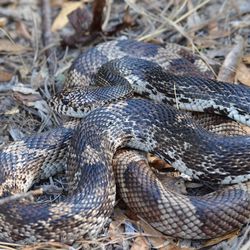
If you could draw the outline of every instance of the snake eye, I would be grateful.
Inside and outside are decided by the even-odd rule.
[[[68,99],[64,98],[61,100],[64,105],[68,105],[69,101]]]

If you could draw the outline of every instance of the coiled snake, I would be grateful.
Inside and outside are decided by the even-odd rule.
[[[248,181],[250,177],[250,137],[246,136],[229,137],[216,135],[204,129],[186,114],[169,105],[169,103],[186,110],[205,111],[222,114],[249,125],[249,111],[250,91],[248,87],[231,85],[227,83],[220,83],[210,79],[206,68],[200,59],[177,46],[169,45],[164,48],[154,45],[128,40],[117,40],[99,45],[82,54],[73,64],[69,72],[67,87],[77,89],[72,91],[67,90],[55,97],[51,103],[52,108],[61,113],[76,116],[90,110],[92,106],[105,105],[90,112],[80,123],[76,130],[73,122],[45,133],[34,135],[13,143],[0,150],[0,193],[4,196],[14,192],[26,191],[34,181],[61,171],[67,161],[66,173],[68,177],[69,195],[65,200],[56,204],[37,204],[22,200],[0,204],[0,240],[12,242],[26,242],[50,240],[72,242],[85,236],[97,235],[112,213],[115,200],[115,179],[112,167],[113,154],[120,148],[128,147],[156,154],[181,172],[201,181],[227,184]],[[117,181],[123,198],[133,210],[149,220],[152,225],[166,234],[188,239],[205,239],[215,237],[240,227],[248,221],[250,213],[249,182],[238,184],[201,197],[193,197],[181,195],[173,191],[165,190],[146,165],[144,156],[131,151],[118,153],[114,161]],[[120,101],[119,99],[130,96],[132,91],[156,101],[143,100],[138,97]],[[93,82],[101,84],[105,88],[85,87]],[[85,102],[81,104],[82,94],[86,94]],[[100,104],[96,102],[96,96],[101,98]],[[106,105],[111,100],[117,102]]]

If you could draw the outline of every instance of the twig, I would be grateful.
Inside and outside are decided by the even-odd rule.
[[[225,59],[222,66],[221,67],[218,75],[217,80],[224,81],[233,82],[235,77],[236,70],[238,66],[240,60],[242,56],[244,47],[245,45],[244,39],[242,37],[238,37],[236,44],[232,49]]]
[[[24,193],[21,193],[17,194],[4,198],[0,199],[0,205],[2,205],[6,203],[8,203],[12,201],[24,198],[27,198],[39,195],[42,195],[44,192],[42,188],[34,190]]]
[[[103,10],[105,6],[106,2],[106,0],[95,0],[93,3],[93,19],[91,24],[89,28],[90,33],[101,32],[102,30],[102,22]]]
[[[107,0],[107,7],[105,19],[102,25],[102,30],[105,30],[107,28],[111,13],[111,9],[113,2],[113,0]]]
[[[51,13],[50,0],[43,0],[42,3],[42,23],[43,37],[43,41],[44,47],[48,47],[49,48],[45,51],[47,59],[48,69],[50,78],[52,81],[55,72],[56,70],[56,58],[55,49],[51,48],[50,45],[53,42],[51,30]]]

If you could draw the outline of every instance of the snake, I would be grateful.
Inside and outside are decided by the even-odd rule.
[[[5,146],[0,150],[0,195],[7,198],[15,193],[26,192],[33,183],[64,170],[68,181],[68,195],[64,200],[57,203],[45,203],[39,204],[26,199],[12,200],[0,203],[0,240],[9,242],[30,243],[36,241],[57,241],[71,243],[86,237],[97,237],[110,218],[114,208],[117,185],[123,199],[133,211],[149,221],[152,226],[167,235],[188,239],[208,239],[222,235],[241,227],[249,221],[250,209],[249,181],[250,177],[249,154],[250,136],[228,136],[215,134],[204,128],[189,115],[178,109],[208,112],[227,116],[249,126],[249,87],[219,82],[213,79],[201,59],[180,46],[169,44],[163,46],[126,39],[118,39],[113,41],[102,43],[82,53],[73,63],[69,70],[65,90],[54,97],[50,103],[51,108],[62,114],[77,117],[85,115],[83,119],[70,121],[49,131],[29,136]],[[203,196],[193,196],[183,195],[163,187],[148,166],[145,156],[141,151],[155,154],[181,172],[205,183],[234,184]],[[123,148],[131,148],[137,151],[116,151]],[[97,87],[92,83],[99,83],[103,88]],[[82,101],[82,93],[86,101]]]

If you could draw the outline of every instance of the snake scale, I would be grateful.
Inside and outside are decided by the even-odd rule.
[[[25,200],[11,201],[0,205],[0,240],[11,242],[26,242],[53,240],[71,243],[84,237],[92,237],[97,235],[103,227],[112,213],[115,201],[116,188],[115,179],[122,197],[132,210],[148,220],[152,225],[165,234],[188,239],[208,239],[224,234],[240,227],[248,222],[250,216],[249,182],[237,184],[200,197],[185,196],[164,188],[148,167],[144,156],[134,151],[122,151],[113,156],[118,149],[126,147],[156,154],[181,172],[205,182],[231,184],[250,180],[250,137],[246,136],[229,137],[214,134],[204,129],[188,115],[169,105],[172,104],[178,108],[222,114],[249,125],[249,109],[250,91],[248,87],[231,85],[213,80],[204,63],[195,55],[176,45],[161,46],[128,40],[119,40],[103,43],[81,54],[71,66],[66,83],[67,89],[53,98],[50,104],[52,108],[60,113],[74,116],[85,115],[78,125],[71,122],[47,132],[30,136],[6,146],[0,152],[0,195],[7,196],[16,192],[27,191],[34,182],[66,169],[68,181],[68,195],[66,199],[56,204],[39,204]],[[131,96],[134,92],[154,101]],[[89,86],[98,82],[103,88]],[[86,101],[81,102],[83,93]],[[113,162],[115,174],[112,167]]]

